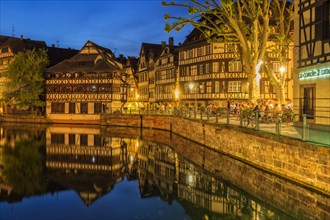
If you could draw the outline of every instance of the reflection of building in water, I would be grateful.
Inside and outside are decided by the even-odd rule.
[[[257,219],[262,216],[264,217],[275,216],[274,212],[262,206],[255,201],[250,199],[245,195],[222,181],[213,177],[202,168],[196,166],[179,156],[178,179],[178,199],[181,200],[186,201],[194,205],[194,207],[198,207],[208,211],[208,214],[215,215],[223,215],[246,216],[253,217],[253,219]]]
[[[59,184],[67,188],[72,188],[77,191],[86,204],[89,205],[98,198],[111,191],[115,183],[122,181],[125,173],[127,169],[128,159],[127,143],[121,138],[109,137],[105,137],[101,136],[99,127],[85,127],[49,127],[46,133],[46,167],[50,174],[50,178]]]
[[[194,165],[182,157],[177,155],[170,147],[149,142],[141,142],[138,152],[138,168],[140,191],[142,197],[157,196],[159,195],[167,201],[171,201],[176,198],[185,208],[187,213],[189,213],[193,216],[205,217],[205,215],[216,218],[220,216],[243,216],[255,219],[263,218],[276,217],[275,213],[258,202],[251,199],[243,193],[233,187],[228,186],[224,181],[215,178],[202,168]],[[199,211],[195,213],[196,207],[204,211]]]
[[[155,195],[160,194],[161,197],[167,201],[171,201],[175,193],[174,189],[175,181],[175,154],[170,147],[162,146],[158,146],[154,144],[144,142],[146,143],[140,145],[138,152],[139,152],[138,157],[139,164],[138,165],[140,192],[143,197],[146,197]]]

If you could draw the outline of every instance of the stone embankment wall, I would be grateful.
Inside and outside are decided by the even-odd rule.
[[[169,116],[108,116],[102,116],[101,121],[103,125],[137,127],[153,128],[172,131],[174,133],[202,144],[209,148],[249,164],[257,168],[285,177],[298,183],[324,192],[329,195],[330,193],[330,148],[318,146],[297,140],[285,137],[281,137],[261,131],[255,131],[235,126],[223,125],[216,125],[205,122],[201,123],[200,121]]]
[[[114,127],[103,126],[103,135],[109,135],[114,137],[133,138],[138,138],[144,142],[150,142],[172,147],[177,153],[183,156],[187,159],[202,167],[213,175],[231,183],[242,190],[251,194],[255,197],[284,211],[285,213],[298,219],[330,219],[330,197],[319,193],[317,191],[309,190],[293,181],[288,181],[287,179],[277,175],[274,175],[270,172],[266,172],[241,161],[231,158],[203,145],[168,131],[156,129],[142,129],[131,127]],[[283,217],[285,220],[289,217]]]
[[[51,123],[51,121],[43,116],[29,115],[11,115],[8,114],[4,115],[0,115],[0,122],[11,123],[39,123],[37,124],[44,123]]]

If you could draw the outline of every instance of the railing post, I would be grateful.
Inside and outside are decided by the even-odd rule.
[[[203,114],[202,109],[200,112],[201,120],[203,120]]]
[[[255,130],[258,131],[259,129],[259,113],[257,109],[255,112],[255,121],[256,125]]]
[[[279,135],[280,135],[281,131],[281,129],[279,115],[280,114],[276,113],[276,134]]]
[[[195,120],[197,116],[197,112],[195,108],[194,109],[194,116]]]
[[[243,127],[243,115],[241,110],[240,113],[240,127]]]
[[[216,112],[216,123],[218,123],[218,114]]]
[[[306,114],[303,114],[303,120],[302,135],[302,140],[305,141],[307,140],[307,118]]]
[[[207,111],[206,113],[207,117],[207,121],[209,121],[209,112]]]
[[[229,124],[229,119],[230,113],[230,109],[227,109],[227,116],[226,123]]]

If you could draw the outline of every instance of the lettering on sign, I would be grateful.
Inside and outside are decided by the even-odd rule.
[[[325,68],[321,69],[318,69],[317,71],[317,69],[309,71],[299,73],[299,79],[305,79],[321,77],[325,77],[330,75],[330,68]]]

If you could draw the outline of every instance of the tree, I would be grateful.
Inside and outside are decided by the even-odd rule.
[[[288,46],[292,40],[290,36],[290,29],[293,19],[293,10],[294,0],[290,2],[279,0],[268,1],[252,0],[206,0],[202,1],[194,0],[190,0],[186,3],[177,3],[173,2],[169,3],[163,2],[163,6],[174,6],[184,8],[188,10],[189,16],[184,17],[165,14],[165,20],[171,19],[175,21],[171,24],[166,24],[165,29],[168,32],[175,30],[179,31],[188,24],[190,24],[203,33],[206,38],[211,42],[223,40],[224,41],[237,43],[238,52],[243,63],[243,67],[248,76],[249,88],[249,97],[250,101],[255,102],[259,99],[260,95],[258,72],[261,62],[266,59],[265,63],[269,68],[270,57],[270,53],[276,53],[277,58],[283,61],[287,59],[284,52],[288,50]],[[284,103],[284,92],[283,79],[276,75],[271,67],[266,71],[271,82],[277,89],[279,102]],[[271,39],[281,45],[280,47],[272,46],[273,48],[268,47],[267,43]],[[275,18],[279,17],[274,24],[270,24],[270,16],[272,13]]]
[[[47,55],[46,50],[42,49],[37,50],[33,49],[34,50],[28,50],[19,53],[14,56],[13,62],[9,64],[7,71],[5,71],[4,76],[6,79],[4,85],[3,96],[5,103],[13,103],[19,107],[24,109],[25,108],[31,107],[32,109],[36,107],[42,107],[46,104],[41,99],[41,98],[45,91],[45,86],[44,75],[46,67],[49,62]]]

